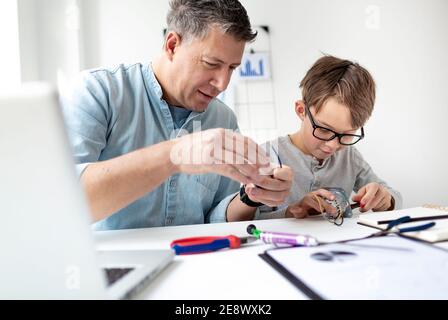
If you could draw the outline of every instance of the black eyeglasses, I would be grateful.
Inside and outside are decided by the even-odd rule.
[[[361,126],[361,135],[351,134],[341,134],[334,131],[328,128],[322,127],[316,124],[312,115],[307,105],[305,105],[305,109],[306,113],[309,117],[313,128],[313,136],[320,140],[325,141],[330,141],[337,137],[341,145],[352,145],[358,142],[364,138],[364,130]]]

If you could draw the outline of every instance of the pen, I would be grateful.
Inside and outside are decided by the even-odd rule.
[[[280,157],[278,153],[272,145],[271,146],[271,147],[275,154],[276,154],[280,169],[281,167],[282,169],[282,163]]]
[[[307,235],[296,234],[273,232],[268,232],[259,230],[252,224],[247,227],[247,232],[251,235],[261,240],[266,243],[283,244],[287,244],[295,246],[315,246],[319,245],[319,241],[315,238],[311,236]]]
[[[277,157],[278,163],[280,168],[282,168],[282,162],[278,153],[272,145],[271,146],[272,150],[273,150]],[[278,209],[278,207],[276,206],[272,208],[274,210],[272,211],[277,211]]]

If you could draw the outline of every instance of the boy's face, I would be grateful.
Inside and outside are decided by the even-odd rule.
[[[360,134],[356,131],[360,128],[353,128],[351,122],[351,115],[349,110],[345,105],[341,104],[334,98],[329,98],[322,106],[317,114],[315,108],[312,106],[308,106],[311,114],[316,125],[326,128],[341,134]],[[320,160],[324,160],[343,148],[345,146],[340,144],[337,137],[329,141],[324,141],[317,138],[312,134],[314,129],[310,119],[305,109],[305,105],[303,101],[296,101],[296,112],[303,122],[299,132],[305,153],[311,155]]]
[[[223,33],[218,27],[211,27],[207,35],[204,39],[193,39],[178,43],[173,49],[172,60],[173,69],[170,87],[171,103],[177,106],[181,106],[194,111],[200,112],[205,110],[212,99],[226,89],[234,70],[240,65],[245,45],[245,41],[238,41],[233,37]]]

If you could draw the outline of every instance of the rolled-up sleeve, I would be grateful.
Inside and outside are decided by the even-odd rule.
[[[227,208],[230,203],[236,195],[239,189],[239,183],[230,179],[225,177],[221,177],[219,187],[213,202],[212,209],[206,214],[205,219],[205,223],[214,223],[227,222],[226,216]]]
[[[78,175],[80,176],[89,164],[98,161],[100,154],[106,144],[109,118],[108,111],[108,99],[102,84],[91,72],[84,72],[78,82],[70,93],[61,96],[62,107],[68,134],[72,147]]]

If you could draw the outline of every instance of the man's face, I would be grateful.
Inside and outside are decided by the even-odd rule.
[[[341,104],[334,98],[329,98],[320,109],[318,113],[316,114],[314,106],[309,109],[316,125],[333,130],[338,133],[357,134],[357,128],[353,128],[351,122],[351,115],[349,110],[345,105]],[[345,146],[340,144],[337,137],[329,141],[323,141],[317,138],[313,134],[313,127],[309,116],[303,117],[303,123],[301,129],[304,145],[308,154],[309,154],[320,160],[324,160],[343,148]]]
[[[207,35],[204,39],[193,39],[182,42],[175,49],[172,59],[173,67],[172,82],[170,85],[170,103],[195,111],[200,112],[205,110],[209,104],[211,100],[227,88],[231,76],[234,69],[240,65],[245,45],[245,41],[237,41],[234,37],[225,34],[219,29],[215,27],[210,29]]]

